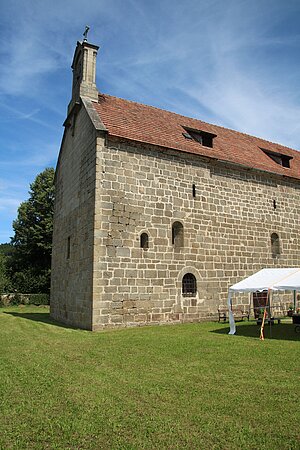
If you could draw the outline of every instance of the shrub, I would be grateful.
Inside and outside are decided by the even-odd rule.
[[[0,296],[0,306],[18,305],[23,304],[27,305],[31,304],[39,306],[42,305],[49,305],[50,301],[50,297],[49,294],[26,294],[14,293],[12,294],[8,294]]]
[[[31,304],[38,305],[49,305],[50,301],[50,297],[49,294],[30,294],[29,296],[28,294],[29,302],[27,303]]]

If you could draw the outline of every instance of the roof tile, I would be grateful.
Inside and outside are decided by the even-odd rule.
[[[239,164],[249,167],[295,178],[300,180],[300,152],[281,145],[239,132],[180,115],[164,110],[107,95],[101,94],[98,99],[98,103],[93,102],[94,107],[108,131],[110,135],[154,145],[164,148],[168,148],[211,158]],[[213,141],[213,148],[206,147],[192,140],[186,138],[181,134],[185,131],[183,127],[192,128],[217,135]],[[266,155],[261,148],[292,157],[289,168],[282,167]]]

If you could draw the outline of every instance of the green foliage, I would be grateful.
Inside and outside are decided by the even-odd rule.
[[[12,276],[12,281],[13,285],[18,292],[27,293],[44,293],[49,291],[51,273],[50,269],[35,267],[31,267],[25,268],[15,272]]]
[[[37,176],[34,182],[30,186],[29,199],[20,204],[17,218],[13,223],[13,228],[15,233],[12,239],[12,244],[15,250],[11,256],[9,261],[10,271],[14,289],[21,292],[32,293],[37,293],[48,292],[50,287],[51,250],[52,240],[54,197],[54,168],[47,168]]]
[[[10,294],[7,298],[1,299],[1,303],[0,304],[4,306],[11,306],[16,305],[16,306],[21,304],[22,303],[22,299],[21,294],[17,293],[13,294]]]
[[[11,281],[8,274],[7,263],[7,257],[4,253],[0,253],[0,294],[4,293],[9,291],[11,287]]]
[[[0,297],[0,306],[7,306],[30,305],[34,305],[38,306],[43,305],[49,305],[50,301],[50,297],[49,294],[24,294],[17,293],[13,294],[9,294],[8,296],[3,296],[2,300]]]
[[[49,294],[31,294],[28,296],[29,302],[28,300],[28,304],[37,305],[49,305],[50,301],[50,297]]]
[[[13,254],[14,250],[14,248],[12,244],[10,243],[2,243],[4,244],[0,244],[0,254],[2,254],[6,256],[11,256]]]

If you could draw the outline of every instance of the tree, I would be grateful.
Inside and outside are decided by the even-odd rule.
[[[10,281],[9,277],[7,273],[6,261],[6,257],[5,255],[0,253],[0,294],[7,292],[10,290]]]
[[[6,256],[10,256],[13,253],[14,249],[11,243],[3,243],[1,244],[0,245],[0,254],[2,254]]]
[[[52,241],[54,198],[54,168],[47,168],[37,176],[35,180],[30,186],[29,199],[23,202],[18,209],[18,214],[17,218],[13,223],[13,228],[15,233],[12,239],[12,244],[15,250],[10,259],[9,265],[14,288],[20,292],[27,293],[45,293],[49,291],[50,284],[51,251]]]
[[[3,243],[5,244],[0,244],[0,294],[10,292],[11,288],[11,280],[9,274],[8,265],[9,259],[14,251],[13,246],[9,243]]]

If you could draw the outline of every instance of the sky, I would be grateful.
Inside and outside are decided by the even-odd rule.
[[[18,205],[29,197],[28,191],[36,176],[47,167],[55,167],[60,146],[67,106],[70,100],[72,77],[71,65],[77,40],[82,40],[86,24],[90,27],[88,42],[100,46],[97,61],[97,87],[100,92],[151,105],[257,136],[300,150],[300,0],[165,0],[9,0],[0,0],[0,36],[2,44],[0,48],[0,243],[9,242],[13,234],[12,222],[17,216]]]

